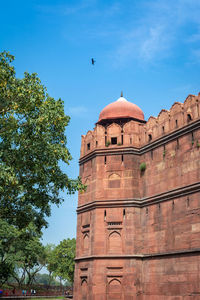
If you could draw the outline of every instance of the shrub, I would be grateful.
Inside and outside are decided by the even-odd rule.
[[[143,172],[146,170],[146,163],[144,162],[140,164],[140,171]]]
[[[110,140],[106,141],[105,146],[108,147],[110,147],[108,146],[112,143],[109,141]]]

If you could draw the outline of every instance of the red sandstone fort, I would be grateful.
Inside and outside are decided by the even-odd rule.
[[[183,103],[175,102],[169,110],[162,109],[157,117],[150,117],[146,123],[142,109],[122,97],[105,107],[100,114],[94,130],[89,132],[82,138],[80,164],[80,175],[87,188],[85,192],[79,194],[77,224],[77,245],[74,292],[74,300],[181,300],[200,300],[200,158],[200,95],[189,95]]]

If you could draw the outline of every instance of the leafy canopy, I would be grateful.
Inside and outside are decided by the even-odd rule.
[[[16,281],[20,287],[24,283],[26,278],[27,285],[33,282],[35,276],[43,267],[46,263],[46,255],[45,248],[40,241],[41,234],[38,234],[34,225],[30,223],[27,227],[20,230],[17,230],[13,225],[9,225],[6,221],[0,219],[0,280],[0,284],[7,282],[11,279]]]
[[[42,227],[47,226],[45,217],[50,215],[50,205],[53,203],[58,205],[63,200],[60,195],[60,191],[66,189],[68,193],[73,193],[77,190],[84,189],[80,179],[74,180],[70,179],[60,168],[60,161],[68,164],[72,158],[66,146],[66,142],[65,129],[69,122],[70,118],[65,115],[63,103],[61,99],[56,100],[48,95],[47,91],[36,74],[30,74],[25,71],[23,79],[16,78],[15,70],[12,64],[14,57],[6,52],[0,53],[0,218],[20,229],[25,228],[30,222],[34,223],[38,231],[41,231]]]
[[[74,277],[74,273],[75,263],[74,261],[75,257],[76,245],[76,241],[73,237],[73,239],[65,239],[62,241],[55,247],[50,246],[49,251],[50,249],[49,254],[47,258],[47,266],[46,266],[50,274],[51,272],[55,278],[57,276],[59,277],[63,279],[61,280],[67,280],[71,283],[73,283]]]

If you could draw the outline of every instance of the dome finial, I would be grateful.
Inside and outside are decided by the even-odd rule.
[[[121,91],[121,96],[119,97],[123,97],[123,91]]]

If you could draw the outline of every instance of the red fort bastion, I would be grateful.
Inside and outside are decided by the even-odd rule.
[[[183,103],[175,102],[169,111],[164,109],[159,113],[158,117],[150,117],[146,123],[142,110],[122,97],[105,107],[101,112],[95,128],[82,137],[80,163],[80,173],[83,183],[87,185],[87,191],[79,194],[77,214],[77,241],[74,295],[74,300],[183,300],[200,300],[200,158],[200,95],[189,95]]]

